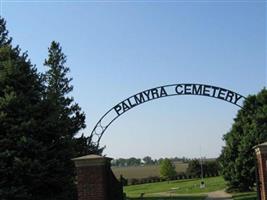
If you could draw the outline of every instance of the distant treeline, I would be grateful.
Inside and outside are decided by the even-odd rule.
[[[142,158],[137,158],[133,157],[129,158],[121,158],[112,160],[111,164],[113,165],[111,166],[124,167],[134,166],[149,165],[158,165],[166,158],[153,159],[153,158],[149,156],[145,156],[145,157],[141,159]],[[179,157],[175,157],[173,158],[167,158],[169,159],[173,162],[177,162],[188,163],[195,159],[192,159],[184,157],[180,158]],[[214,160],[216,159],[212,159],[210,160]]]
[[[142,184],[146,183],[159,182],[169,180],[193,179],[197,178],[214,177],[219,175],[219,164],[217,160],[213,159],[208,159],[205,161],[200,161],[197,159],[191,159],[188,163],[188,167],[186,171],[187,172],[175,172],[167,179],[160,174],[159,176],[150,176],[142,178],[126,178],[121,175],[120,178],[121,181],[124,186],[129,185]]]
[[[121,176],[120,179],[120,180],[124,187],[125,186],[130,185],[134,185],[150,183],[153,183],[165,181],[167,180],[158,176],[149,177],[143,178],[135,178],[127,179]],[[192,179],[197,179],[201,178],[201,176],[191,175],[187,174],[189,173],[182,172],[180,173],[176,173],[178,174],[170,179],[171,180],[175,180]],[[218,176],[220,174],[218,173],[213,173],[215,174],[209,173],[207,173],[203,175],[203,178],[214,177]]]

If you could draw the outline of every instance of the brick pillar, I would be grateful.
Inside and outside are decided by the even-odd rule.
[[[78,186],[77,184],[78,192],[78,200],[108,200],[108,190],[110,166],[110,161],[113,159],[106,157],[104,157],[96,155],[88,155],[82,157],[74,158],[73,160],[77,169],[77,176]]]
[[[259,182],[258,189],[260,190],[259,193],[260,197],[258,198],[261,200],[267,200],[267,162],[267,142],[264,143],[259,145],[258,144],[255,148],[258,170],[258,176]]]

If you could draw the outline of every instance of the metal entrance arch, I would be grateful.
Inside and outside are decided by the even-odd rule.
[[[114,121],[120,116],[131,109],[141,104],[157,99],[165,97],[185,95],[205,96],[220,99],[239,107],[242,108],[243,102],[246,98],[243,96],[231,90],[215,86],[203,84],[189,83],[179,83],[177,84],[165,85],[145,90],[129,97],[122,101],[117,104],[105,113],[99,120],[91,132],[91,136],[98,146],[103,135],[106,130],[111,124]]]

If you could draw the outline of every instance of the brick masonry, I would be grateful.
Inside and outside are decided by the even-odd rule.
[[[111,170],[110,164],[111,158],[104,157],[96,155],[89,155],[73,159],[74,162],[77,169],[77,180],[78,200],[118,200],[122,199],[122,187],[119,181],[116,179]]]
[[[258,186],[260,198],[258,199],[263,200],[267,200],[267,164],[266,166],[267,158],[267,142],[256,146],[255,149],[257,162],[258,170],[258,176],[259,186]]]

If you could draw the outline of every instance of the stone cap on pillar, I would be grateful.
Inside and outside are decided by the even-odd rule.
[[[90,155],[86,155],[86,156],[79,157],[72,159],[75,163],[76,168],[77,167],[90,166],[98,166],[110,164],[110,160],[111,162],[112,158],[102,156],[91,154]]]
[[[254,146],[253,149],[255,150],[256,154],[263,154],[261,153],[267,154],[267,142],[264,142],[264,143]]]

